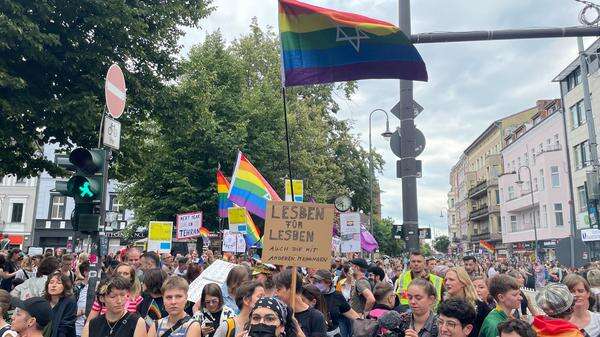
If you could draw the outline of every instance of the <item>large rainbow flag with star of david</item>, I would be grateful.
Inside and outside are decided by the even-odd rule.
[[[328,9],[292,0],[279,0],[279,26],[281,43],[282,77],[284,87],[364,79],[398,79],[427,81],[428,77],[425,64],[417,50],[403,32],[397,27],[389,23],[360,15]]]

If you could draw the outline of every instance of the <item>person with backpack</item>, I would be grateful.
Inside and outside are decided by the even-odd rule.
[[[201,331],[199,322],[191,318],[185,311],[187,300],[187,295],[189,288],[187,281],[183,277],[177,276],[172,276],[166,280],[162,287],[163,299],[168,315],[165,317],[156,321],[154,325],[149,328],[148,337],[196,337],[200,335]]]
[[[235,301],[240,311],[237,316],[226,319],[226,321],[220,324],[215,332],[213,337],[236,337],[240,332],[244,331],[245,327],[249,322],[249,318],[250,312],[259,299],[265,296],[265,290],[262,284],[256,281],[245,281],[237,288]]]
[[[90,265],[89,262],[84,262],[78,265],[78,269],[81,279],[78,279],[74,285],[73,290],[73,296],[77,303],[77,309],[76,316],[77,316],[75,324],[76,336],[80,337],[82,335],[83,329],[85,325],[86,319],[87,293],[88,288],[89,274]]]
[[[205,285],[202,291],[199,303],[200,303],[199,310],[194,314],[194,318],[201,323],[202,337],[213,337],[214,333],[221,323],[236,315],[233,310],[224,304],[223,296],[219,285],[215,283],[210,283]]]
[[[103,279],[98,286],[96,294],[99,302],[106,308],[106,312],[88,322],[85,326],[81,337],[147,337],[145,322],[137,312],[131,313],[126,310],[124,304],[127,299],[130,286],[129,280],[119,276]]]
[[[366,272],[369,267],[367,261],[361,258],[356,258],[350,261],[352,265],[352,270],[355,281],[354,286],[351,293],[350,302],[351,307],[360,315],[366,317],[376,302],[372,292],[371,284],[366,276]]]

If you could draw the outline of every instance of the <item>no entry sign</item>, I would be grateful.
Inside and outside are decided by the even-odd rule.
[[[119,118],[122,114],[124,110],[126,99],[126,87],[123,72],[117,64],[112,64],[109,69],[106,76],[105,87],[105,93],[106,105],[110,114],[115,118]]]

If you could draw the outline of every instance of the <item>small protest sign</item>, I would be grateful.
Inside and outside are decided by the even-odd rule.
[[[176,239],[194,238],[200,236],[200,229],[202,226],[203,216],[203,212],[190,212],[192,213],[178,214],[177,217],[177,222]]]
[[[226,230],[222,232],[223,234],[222,252],[243,253],[246,251],[246,243],[244,237],[242,233],[233,232]]]
[[[247,233],[247,220],[246,216],[247,212],[245,207],[229,207],[228,210],[228,214],[229,230],[232,232]]]
[[[150,221],[149,225],[148,236],[148,244],[147,251],[157,251],[160,253],[170,253],[171,249],[173,222],[155,221]]]
[[[279,265],[305,267],[324,269],[330,268],[333,220],[334,216],[334,206],[327,204],[267,201],[262,259],[263,263]]]
[[[219,259],[210,264],[189,286],[188,295],[188,300],[193,302],[197,302],[200,298],[202,291],[203,287],[207,284],[212,283],[216,283],[221,286],[225,283],[227,277],[231,269],[237,265]]]

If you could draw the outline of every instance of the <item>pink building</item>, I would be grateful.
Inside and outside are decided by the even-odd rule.
[[[569,186],[564,133],[560,100],[553,100],[542,112],[537,114],[527,123],[514,130],[505,138],[502,153],[505,174],[499,177],[499,185],[501,197],[500,209],[502,233],[502,240],[513,253],[533,254],[534,250],[534,221],[537,228],[538,247],[545,252],[548,259],[553,257],[557,239],[570,236],[569,213]]]

